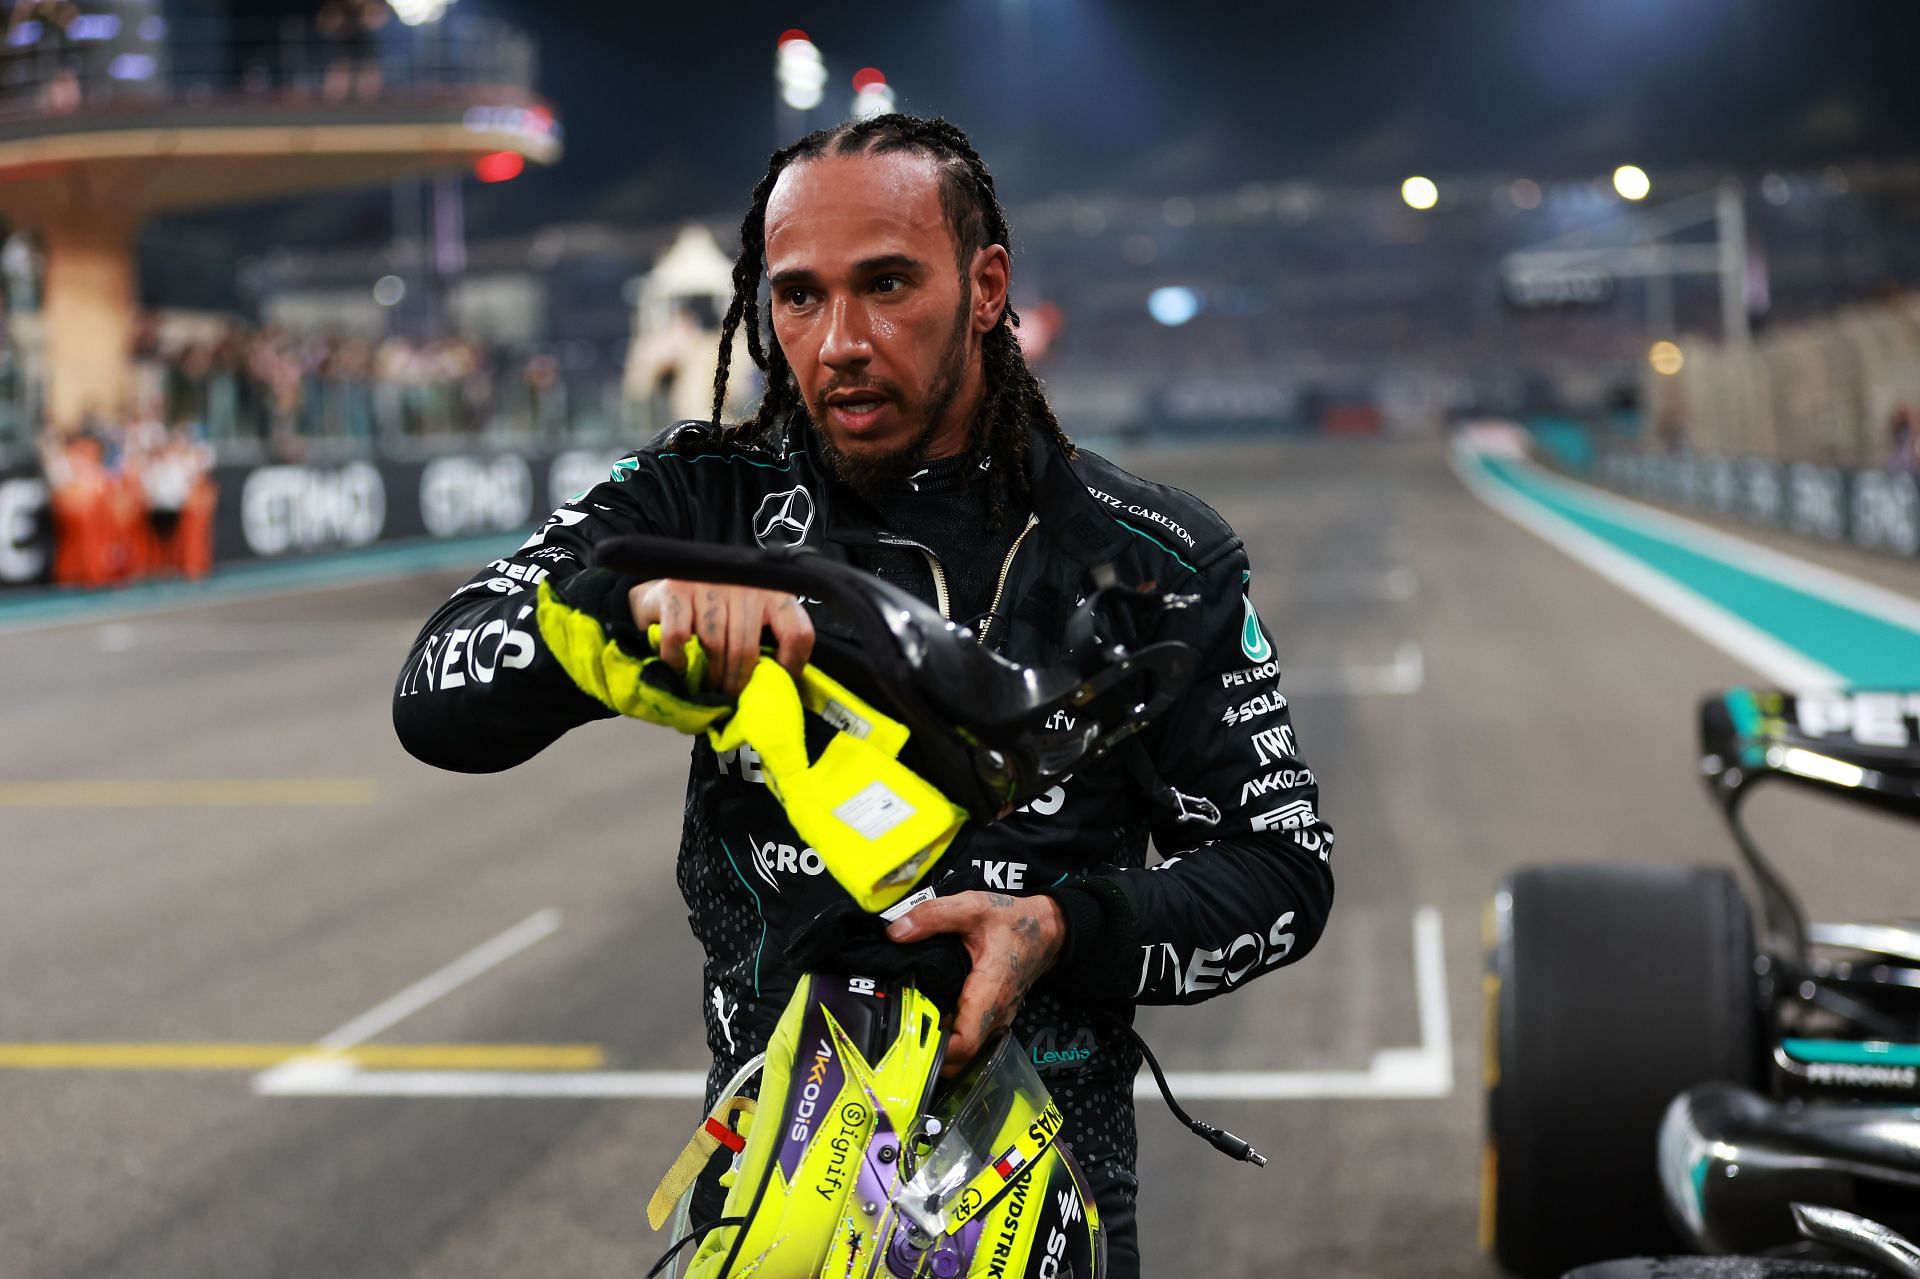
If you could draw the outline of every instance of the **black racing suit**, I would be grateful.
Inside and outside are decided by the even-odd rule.
[[[1164,611],[1150,639],[1185,639],[1202,657],[1190,689],[1141,735],[1150,771],[1109,760],[1073,775],[1004,820],[962,830],[944,864],[977,867],[989,885],[1015,894],[1053,892],[1070,921],[1062,962],[1029,993],[1013,1028],[1067,1116],[1066,1138],[1102,1192],[1097,1198],[1114,1226],[1114,1273],[1129,1274],[1135,1134],[1131,1089],[1141,1058],[1121,1028],[1135,1004],[1197,1003],[1302,957],[1318,939],[1332,901],[1331,830],[1317,813],[1318,783],[1299,758],[1271,644],[1247,596],[1249,572],[1241,542],[1213,510],[1185,492],[1143,481],[1084,449],[1071,458],[1037,431],[1029,454],[1032,521],[1007,554],[982,640],[1016,663],[1058,662],[1070,613],[1093,588],[1092,571],[1110,565],[1121,581],[1188,597],[1189,606]],[[809,545],[874,571],[945,609],[946,573],[908,530],[877,527],[870,509],[829,480],[803,418],[773,444],[722,443],[704,423],[683,423],[613,465],[611,478],[559,508],[524,545],[487,565],[431,616],[396,683],[394,724],[407,750],[428,763],[465,772],[503,770],[529,758],[570,728],[612,713],[578,689],[545,648],[533,616],[538,581],[585,590],[594,543],[634,532],[734,544]],[[766,789],[752,748],[719,754],[695,738],[676,877],[703,949],[710,1095],[765,1043],[796,982],[782,955],[787,933],[843,894]],[[1068,902],[1083,875],[1119,884],[1122,912],[1089,913]],[[1147,867],[1149,836],[1161,859]]]

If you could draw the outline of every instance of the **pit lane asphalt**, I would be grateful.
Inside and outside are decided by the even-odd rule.
[[[1200,1008],[1148,1011],[1140,1025],[1171,1070],[1364,1071],[1374,1052],[1421,1042],[1410,920],[1426,904],[1442,917],[1452,1090],[1440,1099],[1204,1100],[1189,1109],[1252,1140],[1273,1162],[1260,1171],[1218,1157],[1143,1099],[1142,1226],[1148,1275],[1490,1276],[1476,1248],[1480,906],[1502,873],[1523,861],[1732,861],[1693,769],[1693,705],[1701,692],[1753,679],[1741,666],[1481,505],[1460,486],[1437,444],[1265,444],[1133,455],[1134,469],[1207,496],[1250,543],[1254,600],[1274,637],[1302,743],[1337,831],[1338,899],[1326,939],[1308,960]],[[558,931],[396,1024],[374,1043],[599,1045],[613,1070],[701,1069],[697,955],[670,875],[685,769],[682,743],[642,724],[589,725],[523,768],[487,778],[437,773],[406,758],[388,727],[389,686],[416,625],[462,575],[435,575],[0,635],[0,781],[339,779],[309,804],[110,806],[97,801],[0,810],[0,1043],[308,1044],[541,909],[560,911]],[[0,1070],[0,1276],[38,1279],[599,1276],[639,1274],[663,1245],[644,1222],[645,1197],[697,1118],[686,1100],[261,1097],[250,1070]],[[1910,832],[1824,804],[1761,795],[1752,811],[1819,918],[1911,908]],[[1860,557],[1862,576],[1920,597],[1920,568]]]

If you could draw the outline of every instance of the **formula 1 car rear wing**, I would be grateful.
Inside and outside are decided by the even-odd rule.
[[[1920,691],[1860,690],[1800,695],[1740,688],[1703,699],[1700,720],[1703,767],[1710,785],[1730,804],[1758,780],[1776,777],[1906,815],[1920,816]]]
[[[1738,688],[1703,698],[1699,716],[1703,775],[1759,885],[1767,923],[1794,957],[1804,958],[1808,937],[1804,913],[1797,900],[1758,849],[1740,821],[1741,803],[1756,783],[1777,779],[1903,816],[1920,818],[1920,691],[1850,690],[1802,694]]]

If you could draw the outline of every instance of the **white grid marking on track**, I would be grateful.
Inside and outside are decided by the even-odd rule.
[[[351,1075],[356,1068],[335,1054],[354,1048],[510,959],[558,930],[562,914],[554,907],[541,910],[317,1040],[314,1053],[296,1057],[254,1078],[254,1092],[269,1096],[297,1086],[300,1080],[325,1080],[337,1077],[343,1068]]]
[[[1225,1100],[1390,1099],[1442,1098],[1451,1094],[1454,1085],[1453,1052],[1445,972],[1442,921],[1437,907],[1423,906],[1415,912],[1413,923],[1414,972],[1421,1041],[1417,1047],[1376,1050],[1366,1071],[1168,1072],[1168,1083],[1178,1097]],[[1158,1093],[1150,1076],[1136,1080],[1135,1099],[1151,1098]]]
[[[1450,1096],[1454,1086],[1453,1050],[1443,948],[1442,917],[1437,907],[1421,906],[1412,917],[1413,961],[1420,1034],[1418,1047],[1379,1049],[1363,1071],[1170,1072],[1167,1079],[1178,1096],[1213,1100],[1428,1099]],[[513,1098],[704,1099],[706,1075],[697,1071],[613,1071],[537,1073],[360,1071],[348,1060],[330,1058],[291,1063],[255,1078],[254,1089],[260,1095],[314,1097]],[[1134,1087],[1137,1099],[1158,1096],[1151,1077],[1143,1076]]]

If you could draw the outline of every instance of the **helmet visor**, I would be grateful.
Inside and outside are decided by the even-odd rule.
[[[928,1135],[931,1145],[912,1176],[893,1198],[895,1206],[929,1236],[955,1232],[991,1204],[1053,1143],[1061,1128],[1061,1114],[1029,1062],[1025,1048],[1010,1034],[1006,1034],[936,1098]]]

